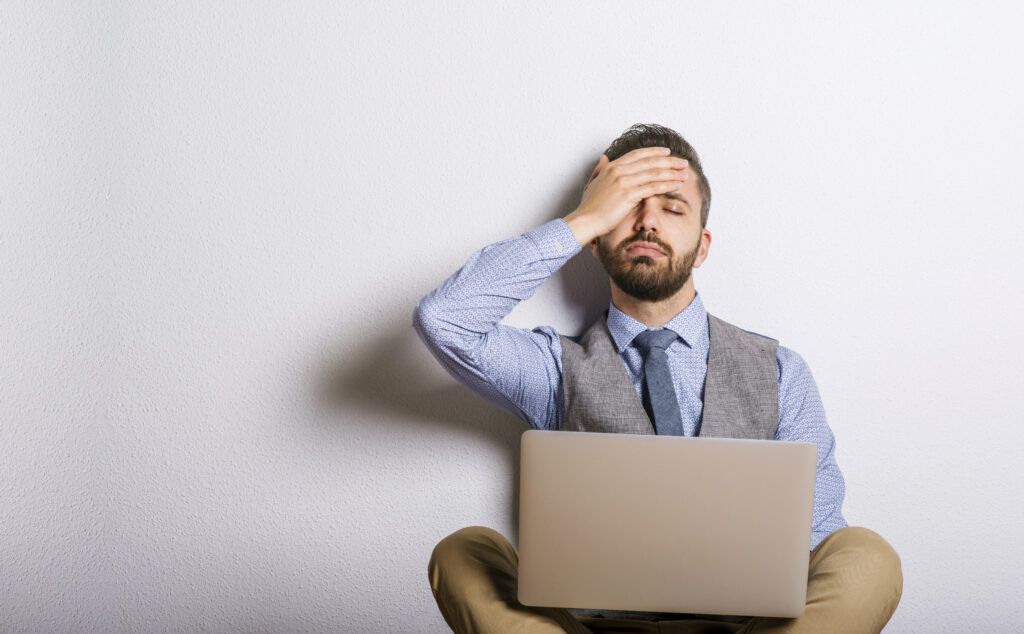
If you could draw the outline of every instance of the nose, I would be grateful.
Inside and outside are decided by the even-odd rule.
[[[658,198],[652,196],[642,200],[638,208],[636,219],[634,226],[634,231],[638,232],[651,231],[658,232],[660,228],[659,209]]]

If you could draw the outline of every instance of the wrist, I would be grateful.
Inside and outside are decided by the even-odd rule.
[[[577,209],[563,218],[581,247],[584,247],[601,234],[594,227],[592,222],[584,215],[579,214]]]

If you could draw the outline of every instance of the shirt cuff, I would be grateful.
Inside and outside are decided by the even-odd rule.
[[[540,257],[545,260],[553,260],[558,263],[551,270],[556,269],[582,249],[579,243],[565,221],[561,218],[556,218],[524,234],[534,245]]]

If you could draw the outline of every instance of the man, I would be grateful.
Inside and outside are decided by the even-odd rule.
[[[486,527],[466,527],[444,538],[433,550],[428,569],[432,590],[445,620],[456,632],[879,632],[889,620],[903,592],[900,557],[882,537],[867,528],[848,526],[841,509],[846,487],[834,454],[834,439],[809,368],[799,355],[770,338],[743,330],[707,313],[690,274],[706,260],[713,237],[706,227],[712,193],[696,152],[679,134],[663,126],[638,124],[625,131],[601,156],[574,211],[513,239],[501,241],[477,251],[462,268],[417,304],[413,327],[445,368],[475,392],[540,429],[738,437],[813,442],[819,447],[814,502],[806,613],[795,619],[585,611],[524,606],[516,600],[517,554],[505,537]],[[585,245],[602,262],[610,277],[611,305],[578,339],[562,336],[549,327],[519,330],[498,322]]]

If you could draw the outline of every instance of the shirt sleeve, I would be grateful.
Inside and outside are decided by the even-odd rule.
[[[803,358],[793,350],[778,345],[777,356],[779,379],[780,420],[776,436],[777,440],[815,443],[818,448],[811,540],[810,549],[814,549],[823,539],[836,530],[848,526],[841,510],[845,495],[845,481],[836,461],[834,435],[828,423],[816,383],[810,370]]]
[[[540,429],[556,429],[561,386],[561,346],[558,333],[548,325],[527,330],[498,323],[521,301],[530,297],[537,288],[582,248],[563,219],[555,219],[525,234],[489,245],[475,252],[461,268],[417,303],[413,315],[413,327],[431,352],[451,375],[483,398]]]

